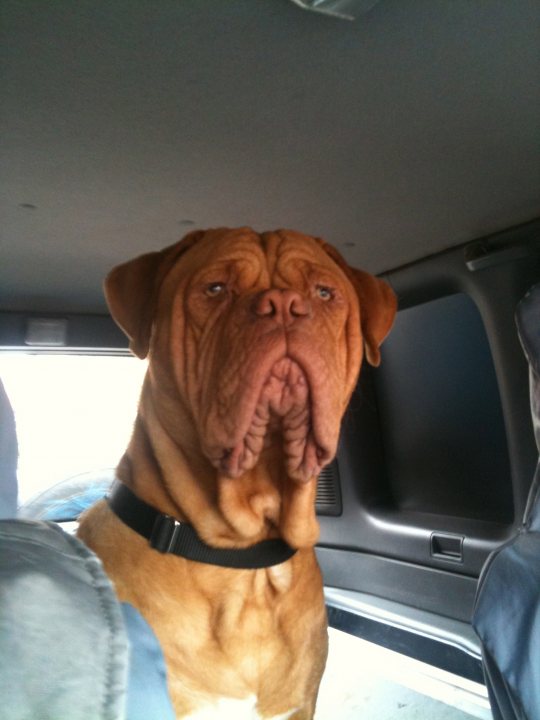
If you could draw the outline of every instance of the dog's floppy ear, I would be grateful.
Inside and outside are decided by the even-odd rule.
[[[160,251],[148,253],[113,268],[104,281],[104,289],[106,298],[112,317],[128,337],[130,341],[130,348],[139,358],[145,358],[148,353],[155,306],[162,281],[181,255],[196,243],[205,232],[196,231],[189,234],[179,242]]]
[[[327,253],[346,274],[356,290],[360,303],[361,325],[367,360],[373,366],[378,366],[380,362],[380,346],[392,327],[397,309],[397,299],[395,294],[388,283],[366,272],[350,267],[343,257],[333,246],[321,241],[324,249]]]

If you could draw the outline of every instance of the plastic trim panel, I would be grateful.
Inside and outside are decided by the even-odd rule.
[[[326,587],[325,596],[330,626],[443,670],[478,683],[483,683],[484,677],[479,645],[471,626],[466,623],[443,619],[425,612],[406,607],[363,594]]]
[[[398,603],[464,622],[469,622],[473,612],[477,583],[476,578],[392,559],[346,550],[339,550],[323,547],[317,547],[316,552],[326,586],[367,593],[383,598],[389,598]]]

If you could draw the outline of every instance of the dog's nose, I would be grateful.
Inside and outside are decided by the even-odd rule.
[[[286,325],[290,324],[299,318],[306,317],[311,314],[311,306],[309,301],[298,292],[290,289],[282,290],[274,288],[260,293],[255,299],[253,305],[253,311],[258,317],[265,318],[272,318]]]

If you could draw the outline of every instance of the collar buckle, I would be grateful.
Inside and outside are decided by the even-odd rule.
[[[174,518],[165,514],[158,514],[155,519],[149,540],[151,547],[162,553],[169,553],[174,551],[179,532],[182,524]]]

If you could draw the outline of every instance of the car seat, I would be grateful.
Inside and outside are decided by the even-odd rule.
[[[99,559],[80,541],[53,522],[15,518],[17,491],[16,471],[17,443],[13,413],[0,382],[0,621],[0,680],[1,716],[4,720],[137,720],[173,720],[174,714],[167,690],[165,664],[157,638],[140,613],[128,603],[120,603]],[[103,475],[72,479],[45,497],[41,496],[29,505],[29,514],[45,518],[48,510],[62,519],[75,519],[82,508],[105,493],[112,479],[112,472]]]
[[[480,578],[473,619],[473,625],[482,642],[484,669],[494,720],[538,720],[540,716],[540,465],[539,461],[531,488],[523,522],[517,535],[489,557]],[[516,318],[519,334],[530,368],[531,407],[537,445],[540,451],[540,283],[525,296],[517,308]]]

